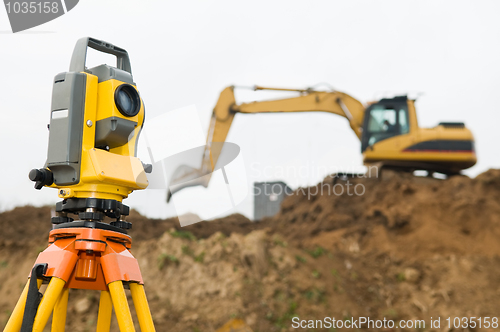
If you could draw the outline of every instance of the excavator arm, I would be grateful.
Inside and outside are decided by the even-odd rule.
[[[336,114],[347,118],[351,127],[357,136],[361,139],[363,120],[365,107],[356,99],[344,93],[335,91],[331,92],[324,91],[284,89],[268,88],[256,86],[255,90],[293,91],[302,93],[298,97],[274,100],[246,103],[232,106],[230,110],[234,113],[266,113],[289,112],[326,112]]]
[[[237,104],[234,95],[235,87],[231,86],[223,90],[213,111],[207,137],[207,141],[203,155],[201,167],[197,169],[184,165],[178,168],[173,174],[167,198],[167,203],[174,193],[186,187],[201,185],[207,187],[210,180],[210,175],[216,167],[233,120],[236,113],[249,113],[253,114],[260,113],[299,112],[326,112],[336,114],[347,118],[355,134],[361,139],[364,114],[365,107],[359,101],[345,93],[334,91],[330,92],[326,91],[291,89],[268,88],[257,86],[253,90],[269,90],[299,92],[299,96],[291,98]]]

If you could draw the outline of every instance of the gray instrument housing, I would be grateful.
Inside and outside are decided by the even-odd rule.
[[[67,72],[56,75],[53,86],[49,140],[47,159],[45,166],[53,172],[54,182],[57,186],[73,185],[80,183],[80,177],[83,131],[85,124],[85,106],[86,84],[87,75],[80,72]],[[137,125],[137,122],[117,117],[110,117],[96,122],[95,127],[95,147],[106,149],[112,148],[126,144],[129,140],[129,136]],[[84,71],[98,76],[98,83],[111,79],[115,79],[135,86],[131,73],[123,70],[106,65],[101,65]],[[64,113],[68,116],[57,116]]]

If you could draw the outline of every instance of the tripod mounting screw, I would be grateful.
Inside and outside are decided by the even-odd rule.
[[[32,169],[29,173],[29,179],[34,182],[35,182],[35,189],[39,190],[44,186],[49,186],[53,184],[53,175],[51,171],[47,169]]]

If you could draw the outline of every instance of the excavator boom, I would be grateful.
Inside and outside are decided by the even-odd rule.
[[[363,120],[365,107],[356,99],[344,93],[338,92],[334,92],[307,90],[279,89],[273,88],[265,88],[256,86],[255,90],[267,90],[290,91],[300,92],[302,95],[298,97],[274,100],[247,103],[243,103],[239,105],[235,105],[230,109],[234,112],[245,113],[268,113],[291,112],[314,112],[314,111],[331,113],[346,117],[349,121],[351,127],[358,137],[361,139]]]

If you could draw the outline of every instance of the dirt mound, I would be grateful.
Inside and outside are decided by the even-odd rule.
[[[375,319],[423,319],[428,324],[430,318],[465,317],[496,317],[500,301],[498,294],[500,287],[500,245],[496,240],[500,232],[500,170],[491,170],[472,179],[460,176],[444,180],[414,177],[407,174],[385,172],[382,179],[353,178],[346,182],[327,178],[315,187],[299,189],[282,203],[282,211],[276,216],[254,224],[240,214],[180,228],[176,218],[165,220],[150,220],[134,212],[129,216],[135,227],[130,231],[134,239],[133,252],[141,266],[151,307],[158,331],[214,331],[232,318],[241,318],[256,331],[291,331],[292,318],[297,315],[302,319],[321,319],[332,316],[343,320],[364,315]],[[44,230],[50,222],[50,208],[24,207],[0,214],[0,279],[0,322],[5,322],[17,299],[37,252],[43,249],[47,234]],[[67,327],[76,332],[95,330],[98,294],[85,291],[71,291],[69,312],[72,318]],[[344,189],[344,195],[329,194],[328,188]],[[356,187],[361,195],[347,193]],[[115,320],[111,331],[118,331]]]
[[[173,229],[179,231],[192,233],[195,237],[200,239],[207,238],[217,232],[219,232],[227,236],[233,233],[246,234],[252,231],[266,227],[266,225],[259,223],[254,223],[244,216],[240,214],[235,214],[222,218],[216,220],[199,222],[185,227],[181,227],[177,218],[170,218],[165,220],[155,219],[149,219],[141,215],[135,211],[131,211],[129,220],[133,221],[133,227],[129,232],[135,241],[140,241],[150,239],[158,238],[162,236],[164,232],[169,231]]]
[[[333,250],[346,246],[364,253],[375,252],[382,252],[397,256],[402,259],[411,260],[429,257],[435,254],[478,254],[491,256],[500,255],[500,245],[497,240],[500,233],[500,171],[491,170],[473,179],[463,176],[458,176],[445,180],[430,178],[421,178],[402,173],[386,173],[382,179],[351,179],[347,182],[338,181],[336,186],[342,186],[347,193],[347,186],[356,187],[364,195],[327,195],[327,184],[331,184],[331,177],[314,187],[297,191],[283,202],[280,214],[275,217],[275,230],[302,245],[313,242]]]
[[[19,246],[35,242],[38,244],[43,244],[46,242],[51,226],[50,218],[51,218],[51,207],[43,207],[39,208],[31,206],[25,206],[23,207],[18,207],[10,211],[4,212],[0,214],[0,247],[3,245],[19,245]]]

